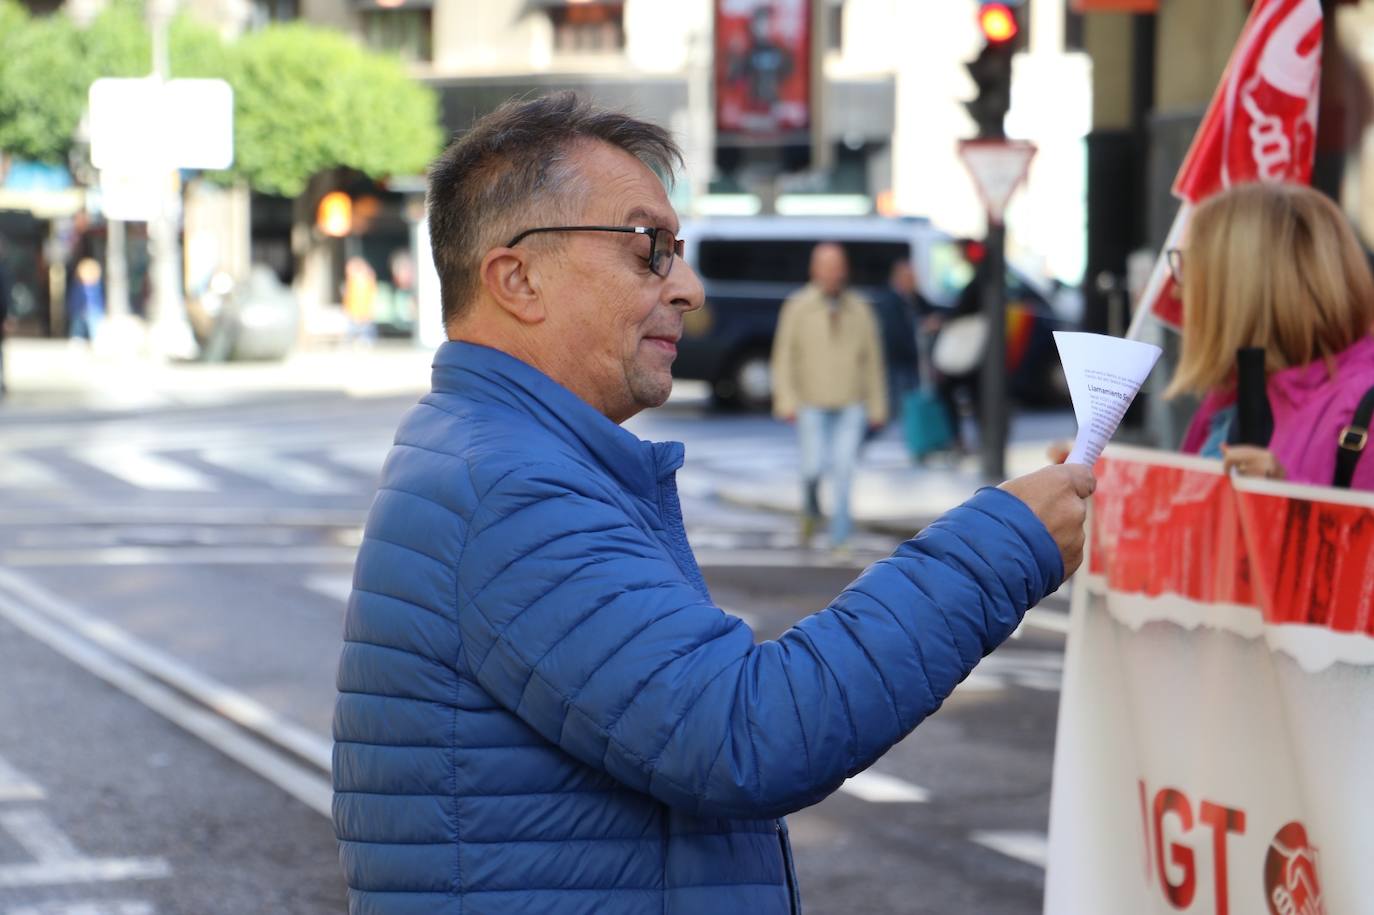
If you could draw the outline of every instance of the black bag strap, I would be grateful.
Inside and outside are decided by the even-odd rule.
[[[1355,470],[1369,440],[1371,419],[1374,419],[1374,388],[1370,388],[1364,395],[1356,409],[1349,425],[1343,428],[1339,436],[1336,467],[1332,486],[1339,488],[1350,488]]]

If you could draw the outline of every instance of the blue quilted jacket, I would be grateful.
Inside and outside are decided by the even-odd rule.
[[[682,444],[643,443],[536,370],[495,350],[448,342],[436,354],[432,392],[408,413],[397,434],[360,548],[346,620],[334,728],[334,819],[354,915],[487,915],[491,913],[780,915],[800,910],[783,815],[817,803],[912,730],[1062,577],[1062,560],[1048,532],[1022,502],[1000,490],[986,489],[865,572],[831,604],[775,640],[756,644],[748,626],[714,606],[685,536],[673,475],[685,456]]]

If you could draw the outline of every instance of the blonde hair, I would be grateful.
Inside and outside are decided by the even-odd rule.
[[[1252,183],[1231,188],[1204,202],[1192,216],[1183,257],[1183,332],[1180,362],[1165,396],[1188,392],[1201,394],[1233,383],[1237,349],[1244,347],[1264,348],[1268,374],[1321,359],[1333,371],[1333,357],[1370,332],[1374,319],[1374,277],[1363,252],[1343,214],[1329,198],[1303,185]]]

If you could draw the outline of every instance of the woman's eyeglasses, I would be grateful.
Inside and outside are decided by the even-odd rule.
[[[1181,288],[1183,284],[1183,249],[1171,248],[1165,251],[1168,266],[1174,283]]]

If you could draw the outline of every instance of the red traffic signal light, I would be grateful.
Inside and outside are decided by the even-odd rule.
[[[1004,44],[1015,39],[1020,31],[1020,27],[1015,12],[1006,3],[985,3],[979,9],[979,26],[987,42],[991,44]]]

